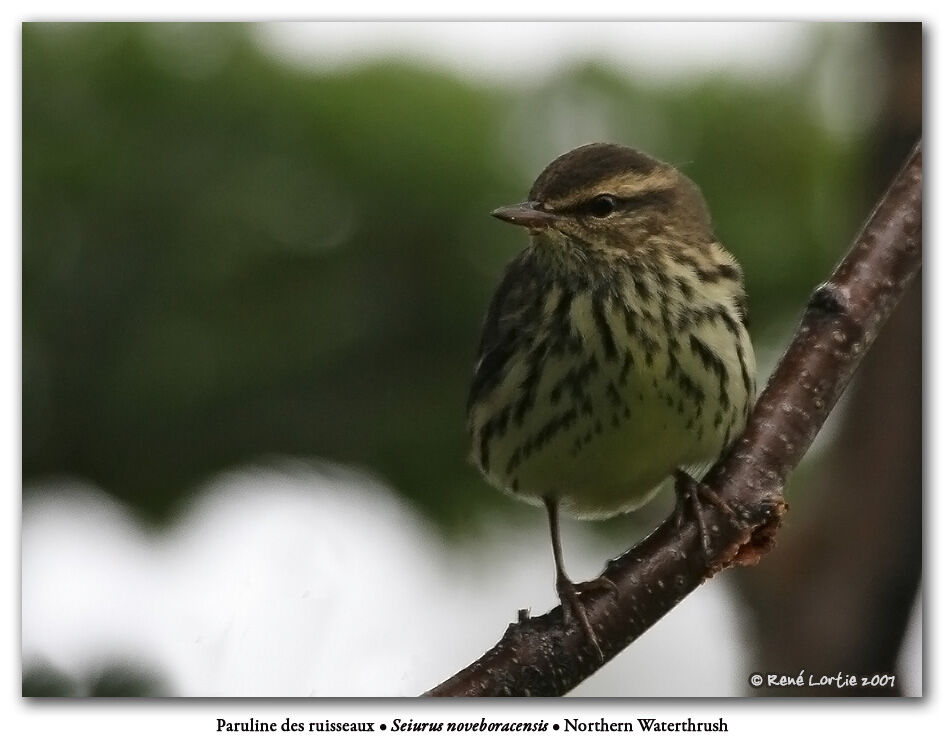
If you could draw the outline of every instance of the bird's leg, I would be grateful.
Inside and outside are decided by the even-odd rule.
[[[690,508],[696,522],[705,561],[709,563],[710,551],[708,533],[701,502],[705,501],[711,504],[730,517],[732,521],[740,525],[741,521],[735,511],[710,487],[697,481],[681,469],[676,469],[675,474],[675,481],[676,503],[674,513],[677,528],[681,528],[683,523],[686,505]]]
[[[581,593],[594,590],[605,590],[613,593],[617,588],[612,581],[603,577],[579,584],[574,584],[567,575],[563,565],[559,527],[557,499],[545,497],[544,501],[548,515],[556,573],[556,587],[562,606],[563,615],[565,624],[569,624],[575,617],[602,662],[604,657],[591,626],[584,606],[579,597]]]

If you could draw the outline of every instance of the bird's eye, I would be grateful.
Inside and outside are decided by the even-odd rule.
[[[588,212],[595,217],[600,218],[606,217],[616,210],[617,204],[616,199],[612,195],[602,194],[594,198],[587,203]]]

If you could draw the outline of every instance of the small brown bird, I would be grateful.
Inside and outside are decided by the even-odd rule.
[[[528,230],[531,242],[507,267],[488,309],[467,405],[473,460],[490,482],[513,496],[547,508],[559,595],[567,620],[575,615],[593,645],[600,651],[579,596],[589,584],[574,584],[564,571],[558,527],[559,510],[578,518],[603,518],[635,509],[649,501],[668,477],[676,475],[679,498],[690,498],[707,556],[707,536],[698,505],[701,492],[685,470],[703,471],[742,430],[754,397],[755,358],[746,327],[746,299],[740,266],[715,238],[707,207],[697,186],[675,168],[629,147],[592,143],[562,155],[545,168],[531,188],[527,202],[496,209],[493,216]]]

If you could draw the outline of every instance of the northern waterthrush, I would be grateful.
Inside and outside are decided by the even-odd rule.
[[[472,442],[472,459],[491,482],[511,495],[547,508],[559,592],[565,616],[575,615],[595,647],[596,641],[579,598],[587,586],[570,582],[563,567],[558,526],[558,511],[580,518],[603,518],[638,508],[650,500],[669,476],[676,475],[678,496],[691,496],[706,553],[708,541],[698,508],[699,492],[685,472],[710,464],[743,429],[754,395],[755,359],[746,327],[746,299],[740,266],[715,238],[708,210],[698,187],[674,167],[628,147],[591,143],[564,154],[547,166],[532,186],[526,202],[497,209],[493,216],[527,229],[531,242],[507,267],[488,310],[468,401],[468,425]]]

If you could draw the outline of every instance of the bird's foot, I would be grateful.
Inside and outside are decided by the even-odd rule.
[[[695,519],[706,564],[710,563],[710,554],[709,535],[701,502],[709,503],[728,516],[732,522],[738,525],[742,525],[742,520],[730,505],[726,502],[711,488],[703,483],[697,481],[680,468],[675,473],[675,481],[676,503],[674,512],[676,527],[680,529],[684,522],[686,507],[690,509]]]
[[[570,625],[575,618],[582,629],[588,641],[596,653],[600,661],[604,661],[603,654],[591,625],[584,604],[579,596],[586,593],[603,592],[609,594],[618,595],[618,587],[610,580],[602,576],[588,581],[575,584],[566,575],[558,575],[556,586],[562,606],[563,618],[565,625]]]

